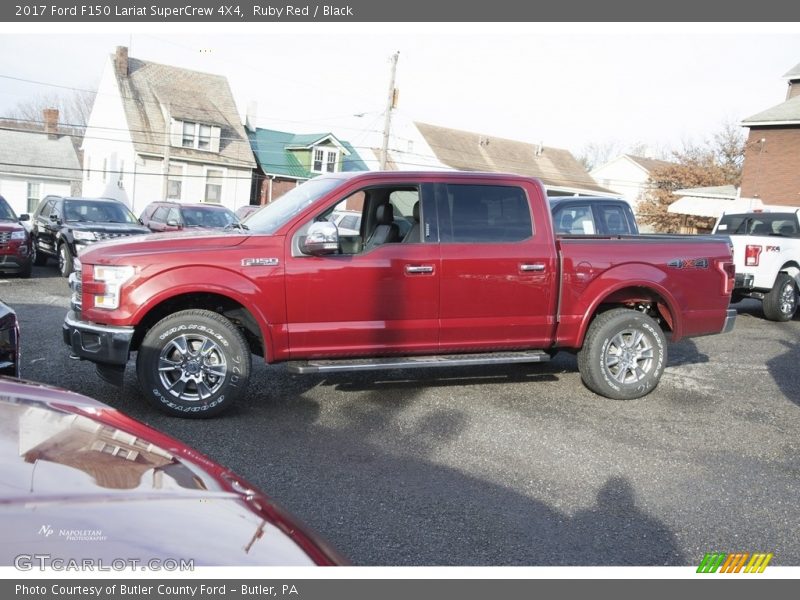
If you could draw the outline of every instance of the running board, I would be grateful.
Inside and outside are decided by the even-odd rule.
[[[545,362],[550,360],[550,355],[540,350],[531,351],[470,354],[392,357],[361,359],[343,359],[327,360],[291,361],[286,364],[290,373],[304,374],[355,371],[444,367],[452,367],[522,363]]]

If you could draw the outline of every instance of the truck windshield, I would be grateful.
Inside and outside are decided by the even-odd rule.
[[[288,192],[249,217],[246,224],[251,233],[259,233],[272,234],[285,224],[294,216],[315,202],[340,184],[342,180],[335,178],[316,178],[308,181]]]
[[[795,213],[749,213],[747,214],[734,214],[724,215],[717,226],[715,233],[730,235],[743,235],[796,237],[798,233],[798,222]]]

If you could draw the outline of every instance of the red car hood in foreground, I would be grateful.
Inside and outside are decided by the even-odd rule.
[[[62,562],[90,558],[107,563],[123,560],[145,565],[150,561],[191,561],[195,566],[312,565],[342,564],[342,559],[257,490],[220,465],[187,446],[88,397],[53,388],[0,377],[0,565],[14,565],[20,555],[47,555]]]

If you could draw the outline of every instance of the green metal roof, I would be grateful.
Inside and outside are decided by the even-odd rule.
[[[266,174],[273,175],[281,175],[294,178],[309,179],[319,174],[310,171],[297,160],[295,153],[291,149],[303,149],[308,148],[330,137],[347,150],[351,154],[342,157],[342,171],[365,171],[369,170],[364,162],[350,144],[339,139],[329,133],[313,134],[298,134],[273,130],[257,128],[254,132],[248,131],[251,147],[259,165]]]

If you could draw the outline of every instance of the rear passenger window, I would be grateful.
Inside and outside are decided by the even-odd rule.
[[[467,185],[451,184],[437,187],[437,209],[439,221],[440,242],[462,243],[467,242],[492,242],[497,243],[518,242],[532,237],[533,229],[527,196],[521,188],[509,186]]]

